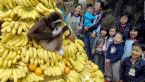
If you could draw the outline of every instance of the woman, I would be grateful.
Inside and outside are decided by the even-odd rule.
[[[82,28],[82,14],[81,16],[82,5],[81,4],[77,4],[74,9],[74,12],[69,13],[66,19],[67,24],[70,25],[71,29],[72,27],[73,33],[78,37],[76,38],[81,38],[81,34],[80,36],[81,32],[80,32]]]

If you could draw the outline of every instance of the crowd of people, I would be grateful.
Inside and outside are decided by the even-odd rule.
[[[122,11],[118,14],[114,14],[115,10],[114,11],[111,7],[113,6],[108,6],[104,5],[104,3],[100,1],[96,1],[94,5],[92,4],[87,4],[84,11],[82,4],[76,4],[74,8],[74,11],[69,13],[66,18],[66,23],[72,28],[74,36],[75,34],[77,38],[78,38],[84,41],[85,46],[84,48],[87,54],[89,59],[99,66],[99,67],[105,75],[106,81],[111,82],[145,82],[145,21],[143,18],[143,9],[139,9],[135,12],[133,13],[128,10],[129,5]]]

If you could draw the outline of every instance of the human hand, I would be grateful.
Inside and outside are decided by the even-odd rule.
[[[88,27],[84,27],[84,31],[87,32],[88,32]]]
[[[92,38],[96,38],[94,37],[96,36],[94,32],[91,34]]]
[[[108,59],[106,59],[106,63],[109,64],[110,62],[110,60]]]

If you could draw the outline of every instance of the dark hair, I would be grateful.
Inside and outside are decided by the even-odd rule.
[[[75,5],[75,8],[79,6],[81,6],[81,9],[83,7],[82,4],[79,3]]]
[[[87,4],[86,9],[90,7],[94,7],[93,6],[92,4]]]
[[[132,45],[132,46],[136,45],[140,47],[141,47],[142,51],[145,51],[145,41],[141,40],[137,40],[139,41],[135,41]]]
[[[101,1],[98,1],[94,3],[100,3],[102,9],[104,10],[108,9],[108,6],[106,5]]]
[[[134,26],[133,27],[129,29],[128,38],[132,38],[130,36],[130,32],[133,31],[133,30],[138,32],[138,34],[136,38],[137,39],[141,38],[140,37],[140,29],[138,27]]]
[[[126,41],[125,40],[125,36],[122,32],[118,32],[114,35],[119,34],[122,36],[122,40]]]
[[[116,27],[112,25],[113,26],[109,26],[109,32],[110,30],[111,29],[115,29],[116,33],[118,32]],[[111,35],[108,35],[108,39],[110,36]],[[115,36],[115,35],[114,34],[114,36]]]
[[[141,48],[143,51],[142,45],[140,41],[136,41],[131,45],[133,46],[137,46]]]
[[[124,12],[120,14],[120,18],[124,16],[126,16],[128,19],[127,23],[128,22],[130,22],[132,18],[130,13],[126,11],[124,11]]]
[[[101,26],[100,32],[103,30],[107,32],[106,35],[107,37],[109,33],[109,30],[107,26],[103,26],[102,28]]]

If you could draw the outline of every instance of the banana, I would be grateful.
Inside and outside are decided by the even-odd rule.
[[[3,61],[7,56],[9,52],[9,50],[7,48],[2,56]]]
[[[0,59],[0,69],[3,65],[4,60],[1,58]]]
[[[12,9],[13,7],[11,0],[7,0],[8,2],[8,4]]]
[[[5,35],[6,36],[2,38],[2,42],[4,43],[8,41],[15,36],[10,33],[8,33]]]
[[[25,63],[28,63],[29,61],[29,50],[28,52],[27,50],[26,55],[25,60],[24,58]]]
[[[12,60],[16,57],[17,53],[18,52],[14,51],[10,59]]]
[[[8,60],[5,59],[3,63],[3,67],[6,68],[8,64]]]
[[[17,59],[15,57],[12,62],[14,64],[18,63],[17,62]]]
[[[6,32],[10,32],[11,30],[10,26],[5,26],[7,27],[2,28],[1,32],[4,32],[2,33]]]
[[[6,58],[7,60],[11,60],[10,59],[13,53],[13,51],[10,51],[7,57]]]
[[[9,9],[9,10],[5,12],[0,14],[0,18],[9,18],[9,17],[12,12],[13,11]]]
[[[2,78],[1,82],[7,82],[7,80],[11,77],[12,73],[12,69],[8,69],[8,71],[7,75],[3,78]]]
[[[42,4],[40,3],[36,6],[40,6],[38,7],[44,11],[44,12],[49,11],[47,10],[49,9]]]
[[[10,68],[12,64],[12,60],[9,60],[8,63],[8,67]]]
[[[38,60],[35,58],[34,64],[37,65],[38,65]]]
[[[16,69],[13,69],[13,70],[14,82],[18,82],[18,78],[17,74]]]
[[[28,41],[27,33],[22,33],[22,34],[24,37],[24,42],[23,40],[22,46],[23,46],[27,45],[29,40]]]
[[[32,6],[36,6],[37,4],[34,0],[30,0],[30,1],[32,5]]]
[[[33,53],[35,59],[37,56],[37,52],[36,48],[33,47],[33,48],[34,55]]]
[[[16,43],[15,44],[16,47],[22,46],[22,44],[24,41],[24,36],[20,35],[19,35],[17,39],[21,39]]]
[[[20,35],[22,33],[23,27],[21,26],[19,26],[17,33],[18,34]]]
[[[33,4],[29,1],[31,0],[25,0],[26,2],[29,6],[29,7],[33,7]]]
[[[33,58],[33,53],[34,55],[33,48],[31,47],[29,47],[29,52],[30,58]]]
[[[44,59],[46,63],[48,61],[48,57],[47,52],[48,51],[44,50]]]
[[[46,11],[42,10],[37,4],[36,9],[37,11],[41,13],[44,13]]]
[[[11,22],[6,22],[8,21],[4,22],[3,22],[1,27],[3,28],[4,27],[9,26],[9,23]]]
[[[27,0],[19,0],[22,2],[23,6],[28,7],[29,7],[29,6],[26,1]]]

